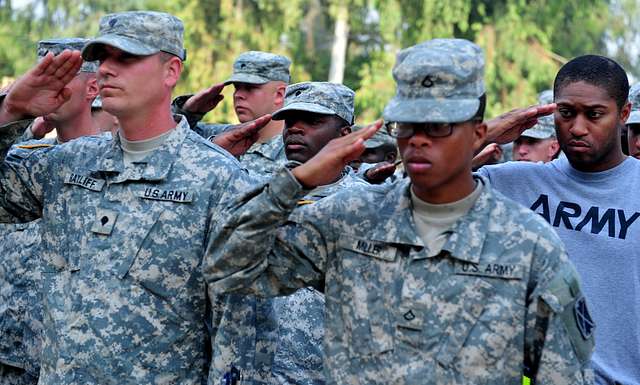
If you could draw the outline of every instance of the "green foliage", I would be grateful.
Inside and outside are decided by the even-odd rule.
[[[292,77],[293,82],[327,79],[331,58],[331,47],[336,9],[346,1],[349,9],[349,36],[344,83],[357,91],[356,108],[360,123],[379,118],[387,101],[396,93],[391,72],[397,50],[436,37],[458,37],[476,41],[485,51],[488,117],[518,106],[535,103],[537,93],[550,87],[557,69],[568,58],[585,53],[607,53],[606,38],[616,43],[614,55],[635,75],[637,63],[623,48],[630,41],[636,42],[640,29],[634,23],[640,10],[635,1],[625,0],[560,0],[319,0],[177,0],[169,3],[158,0],[121,0],[117,2],[105,0],[34,0],[22,9],[12,9],[11,0],[0,0],[0,77],[14,77],[27,70],[35,61],[35,43],[42,38],[58,36],[92,36],[97,32],[98,20],[104,14],[123,10],[146,9],[171,12],[185,22],[185,45],[189,54],[177,93],[190,93],[224,80],[230,75],[234,58],[245,50],[266,50],[286,55],[293,60]],[[232,87],[227,87],[223,103],[205,118],[210,121],[236,122],[232,106]]]

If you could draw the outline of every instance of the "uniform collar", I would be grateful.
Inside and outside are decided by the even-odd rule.
[[[254,143],[247,151],[247,153],[257,153],[270,160],[275,161],[282,158],[284,155],[284,143],[283,139],[282,134],[278,134],[271,138],[265,142],[261,143]]]
[[[477,181],[484,184],[482,191],[477,200],[468,213],[452,225],[448,239],[443,248],[453,258],[468,262],[478,263],[480,258],[488,229],[491,211],[495,204],[495,195],[486,179],[478,176],[473,176]],[[417,233],[415,223],[413,219],[412,205],[410,193],[410,178],[405,178],[396,184],[396,187],[388,191],[378,206],[379,212],[381,217],[372,232],[371,239],[388,243],[402,244],[416,247],[424,248],[424,244]]]
[[[424,247],[423,243],[416,231],[416,227],[412,215],[412,205],[410,195],[410,181],[408,177],[395,184],[395,187],[387,191],[383,198],[380,202],[375,203],[376,209],[380,216],[380,219],[373,230],[371,238],[378,241],[401,244],[419,247]]]
[[[177,115],[173,118],[180,118],[175,128],[162,145],[151,153],[141,161],[136,163],[131,167],[125,169],[122,150],[119,135],[115,135],[109,148],[97,161],[94,171],[100,173],[116,174],[114,178],[114,182],[129,180],[141,180],[155,181],[164,180],[168,175],[177,157],[182,144],[190,129],[186,120],[182,115]]]
[[[473,263],[478,263],[480,259],[487,234],[489,230],[489,220],[491,216],[491,211],[495,206],[495,195],[488,182],[484,177],[474,176],[478,183],[483,183],[483,187],[481,192],[475,203],[471,208],[468,213],[455,222],[450,231],[450,234],[443,248],[450,253],[451,257],[463,261]]]
[[[316,201],[334,194],[346,188],[354,187],[360,185],[369,185],[366,182],[353,176],[353,170],[351,167],[347,166],[342,172],[340,179],[333,183],[326,185],[319,186],[310,191],[304,198]]]

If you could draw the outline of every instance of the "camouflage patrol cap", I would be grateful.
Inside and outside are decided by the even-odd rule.
[[[389,135],[383,130],[378,130],[370,139],[366,140],[364,144],[366,148],[375,148],[383,146],[387,146],[396,147],[396,140]]]
[[[163,51],[174,55],[186,61],[186,51],[183,47],[183,33],[184,29],[182,21],[175,16],[165,13],[149,11],[131,11],[119,13],[109,14],[101,18],[98,37],[90,41],[83,50],[83,59],[88,60],[96,60],[104,45],[111,46],[134,55],[151,55]]]
[[[329,115],[336,115],[353,125],[354,115],[354,102],[355,92],[342,84],[326,82],[301,82],[287,87],[284,107],[275,112],[272,117],[273,120],[283,120],[285,111],[305,111]]]
[[[403,50],[398,53],[393,75],[397,85],[397,93],[384,109],[383,116],[385,121],[404,122],[434,122],[451,123],[467,121],[477,113],[480,105],[480,97],[485,93],[484,80],[484,61],[482,49],[475,44],[463,39],[433,39]]]
[[[533,127],[526,130],[520,135],[522,136],[537,139],[546,139],[555,137],[555,126],[553,114],[538,118],[538,122]],[[538,95],[538,105],[553,103],[553,90],[545,90]]]
[[[635,83],[630,87],[628,99],[631,104],[631,112],[626,124],[640,124],[640,83]]]
[[[290,78],[289,68],[292,62],[284,56],[266,52],[254,51],[248,51],[238,56],[233,65],[233,73],[231,77],[225,81],[225,84],[238,83],[263,84],[272,81],[282,81],[289,84]]]
[[[66,49],[81,51],[85,45],[90,40],[82,38],[58,38],[54,39],[49,39],[38,41],[37,52],[38,60],[40,60],[46,56],[50,52],[57,55]],[[86,72],[93,73],[97,72],[98,65],[99,63],[95,61],[88,61],[84,60],[80,69],[80,72]]]

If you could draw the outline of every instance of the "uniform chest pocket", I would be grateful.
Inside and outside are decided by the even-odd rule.
[[[344,321],[351,355],[358,357],[374,355],[388,351],[393,348],[392,328],[387,307],[390,302],[389,297],[396,274],[397,266],[397,250],[391,245],[365,239],[343,236],[340,240],[341,280],[342,310],[342,317]]]
[[[85,173],[67,173],[62,188],[50,197],[50,201],[45,203],[42,224],[42,242],[41,252],[43,273],[58,273],[62,271],[78,271],[82,262],[81,255],[87,252],[87,228],[95,219],[95,207],[102,201],[105,181],[100,179],[91,178]]]
[[[523,336],[524,308],[515,302],[517,293],[512,290],[501,294],[497,286],[506,284],[504,280],[496,279],[495,287],[491,279],[473,278],[456,276],[441,285],[438,292],[442,305],[436,304],[432,311],[437,311],[442,329],[440,342],[436,354],[436,359],[441,366],[467,378],[475,378],[480,379],[489,367],[500,366],[507,373],[514,372],[517,376],[522,362],[522,350],[520,346]]]

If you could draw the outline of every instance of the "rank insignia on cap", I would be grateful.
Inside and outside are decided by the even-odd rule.
[[[587,340],[592,336],[595,325],[593,320],[588,310],[585,298],[582,296],[575,302],[574,309],[574,313],[576,320],[577,325],[583,339]]]
[[[432,87],[434,84],[434,80],[431,75],[427,75],[423,80],[421,84],[425,87],[428,88]]]

